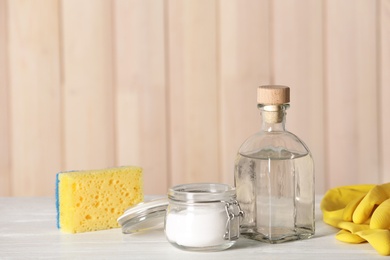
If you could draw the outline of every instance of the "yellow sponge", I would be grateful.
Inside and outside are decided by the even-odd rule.
[[[56,181],[57,226],[64,232],[69,233],[74,233],[106,229],[118,227],[117,218],[123,214],[128,207],[143,201],[143,181],[142,168],[126,166],[128,167],[122,167],[98,170],[83,171],[63,172],[57,174]]]

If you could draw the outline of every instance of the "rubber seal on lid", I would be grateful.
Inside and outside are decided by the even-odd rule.
[[[120,216],[117,220],[122,229],[123,234],[130,234],[145,231],[151,229],[162,227],[164,223],[166,211],[168,204],[168,198],[163,198],[161,199],[157,199],[147,202],[143,202],[129,208]]]

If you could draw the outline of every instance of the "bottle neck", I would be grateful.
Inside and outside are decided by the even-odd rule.
[[[258,108],[259,108],[261,113],[262,123],[261,130],[264,131],[268,132],[281,131],[285,131],[286,111],[289,107],[289,104],[274,105],[270,105],[258,104]]]

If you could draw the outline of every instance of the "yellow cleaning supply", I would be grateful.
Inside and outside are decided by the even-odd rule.
[[[359,185],[339,187],[329,190],[325,195],[321,203],[321,209],[323,213],[324,222],[337,228],[342,229],[336,234],[336,238],[341,241],[351,243],[357,243],[368,242],[376,249],[379,254],[384,255],[390,255],[390,183],[379,185]]]
[[[143,180],[142,169],[138,167],[120,167],[108,169],[83,171],[62,172],[57,174],[56,181],[57,226],[62,231],[68,233],[74,233],[99,230],[118,227],[117,218],[123,214],[128,207],[143,201]]]

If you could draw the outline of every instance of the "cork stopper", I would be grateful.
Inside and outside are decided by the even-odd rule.
[[[290,88],[286,86],[278,85],[264,85],[266,86],[262,86],[258,87],[257,94],[257,101],[259,104],[272,105],[276,105],[285,104],[290,102]]]

